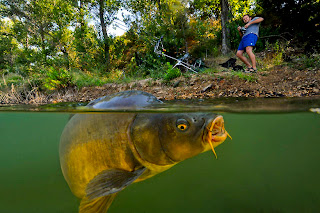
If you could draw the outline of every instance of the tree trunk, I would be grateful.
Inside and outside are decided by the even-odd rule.
[[[80,27],[79,32],[80,30],[80,35],[77,35],[77,39],[80,41],[78,45],[77,46],[77,56],[79,59],[79,68],[83,71],[84,71],[86,67],[86,63],[85,62],[84,57],[86,53],[87,52],[85,43],[86,43],[83,35],[85,34],[84,31],[85,26],[84,17],[83,4],[84,4],[83,0],[79,0],[78,3],[79,15],[78,19],[78,23],[80,23]]]
[[[67,51],[67,47],[66,49],[63,45],[61,48],[61,50],[63,53],[64,57],[66,61],[66,64],[68,71],[70,68],[69,55]]]
[[[27,30],[26,41],[26,48],[28,51],[29,47],[29,41],[28,36],[28,32]]]
[[[222,35],[222,46],[221,51],[223,55],[225,55],[230,52],[230,31],[228,27],[227,26],[228,21],[229,7],[228,0],[220,0],[221,8],[221,17]]]
[[[99,4],[100,4],[99,10],[100,22],[102,30],[104,45],[104,62],[107,66],[109,63],[109,46],[108,37],[104,15],[105,10],[104,7],[104,0],[99,0]]]
[[[47,51],[45,47],[45,39],[44,32],[42,24],[41,24],[39,29],[40,33],[41,41],[41,53],[42,53],[44,65],[45,64],[47,63]]]

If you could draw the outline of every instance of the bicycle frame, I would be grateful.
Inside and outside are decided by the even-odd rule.
[[[188,53],[184,55],[184,56],[179,59],[173,57],[166,54],[162,51],[164,49],[162,42],[163,36],[161,36],[161,37],[157,42],[154,48],[154,52],[159,55],[165,56],[166,57],[177,61],[177,62],[173,67],[173,68],[180,65],[181,66],[182,66],[191,71],[197,73],[197,71],[196,71],[190,67],[194,67],[193,66],[183,61],[183,59],[187,58],[187,55]],[[162,50],[159,50],[159,48],[160,44],[162,48],[161,48]]]

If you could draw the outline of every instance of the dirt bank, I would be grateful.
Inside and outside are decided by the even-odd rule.
[[[320,96],[320,71],[315,69],[300,70],[291,68],[287,66],[276,66],[266,71],[238,76],[229,69],[214,75],[202,74],[194,74],[189,77],[180,77],[169,82],[163,82],[159,80],[155,81],[151,79],[142,80],[125,84],[107,84],[101,87],[89,87],[83,88],[79,91],[67,91],[59,97],[53,96],[50,102],[73,101],[89,101],[111,93],[127,90],[142,90],[151,93],[160,99],[169,100],[175,99],[198,98],[233,97],[293,97],[316,96]]]
[[[49,94],[42,93],[36,90],[22,93],[17,93],[13,87],[10,92],[0,95],[0,104],[14,104],[18,103],[31,104],[40,104],[66,102],[85,102],[93,100],[99,97],[121,91],[130,90],[140,90],[148,92],[163,100],[201,98],[230,97],[303,97],[320,96],[320,71],[314,68],[302,70],[292,68],[288,66],[275,66],[265,71],[258,71],[258,73],[246,74],[233,72],[229,69],[222,70],[221,72],[209,75],[203,73],[193,74],[186,77],[182,76],[169,82],[164,82],[160,80],[156,80],[148,79],[126,83],[119,84],[113,83],[107,84],[100,87],[86,87],[81,89],[71,88]]]

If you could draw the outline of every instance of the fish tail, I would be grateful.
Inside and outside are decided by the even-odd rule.
[[[106,213],[113,201],[117,194],[118,193],[114,193],[114,194],[109,195],[90,200],[88,197],[84,197],[81,201],[79,208],[79,213]]]

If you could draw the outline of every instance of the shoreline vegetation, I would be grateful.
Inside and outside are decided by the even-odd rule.
[[[0,105],[9,104],[42,104],[66,102],[87,102],[102,96],[125,90],[142,90],[150,93],[163,100],[228,97],[312,97],[319,96],[320,44],[320,18],[319,14],[320,0],[311,1],[307,0],[292,1],[282,0],[252,0],[248,1],[228,0],[215,1],[193,0],[182,1],[178,0],[153,1],[149,0],[77,1],[54,0],[54,5],[51,0],[0,0]],[[257,61],[258,73],[245,73],[241,71],[242,63],[238,60],[233,68],[220,66],[231,58],[236,58],[235,53],[241,39],[237,30],[238,26],[245,26],[241,18],[246,14],[255,17],[263,17],[259,30],[259,38],[254,49]],[[196,73],[191,72],[181,66],[175,66],[178,61],[174,59],[183,59],[191,65],[203,61],[205,65]],[[112,35],[109,30],[114,27],[124,29],[125,33],[118,36]]]
[[[209,68],[202,69],[197,73],[192,73],[188,71],[181,72],[168,79],[164,78],[153,78],[149,77],[136,79],[126,77],[124,73],[107,78],[106,76],[101,77],[93,76],[85,80],[90,85],[80,86],[76,86],[75,77],[67,77],[70,79],[69,86],[45,90],[32,85],[30,79],[19,79],[14,81],[13,76],[8,75],[1,78],[0,83],[1,87],[0,96],[0,104],[4,105],[17,104],[35,104],[33,105],[67,102],[88,102],[99,97],[126,90],[140,90],[148,92],[163,100],[184,99],[202,99],[228,97],[248,97],[253,98],[276,97],[320,97],[320,54],[315,54],[308,56],[302,54],[296,55],[292,53],[288,62],[283,61],[283,58],[279,63],[279,58],[276,53],[272,53],[268,51],[257,53],[257,58],[259,69],[257,73],[245,73],[241,71],[233,71],[232,68],[225,68],[219,65],[228,60],[228,57],[223,56],[208,58],[205,62]],[[58,85],[62,84],[57,78],[54,82]],[[97,80],[105,78],[105,83]],[[238,59],[237,64],[242,65]]]

